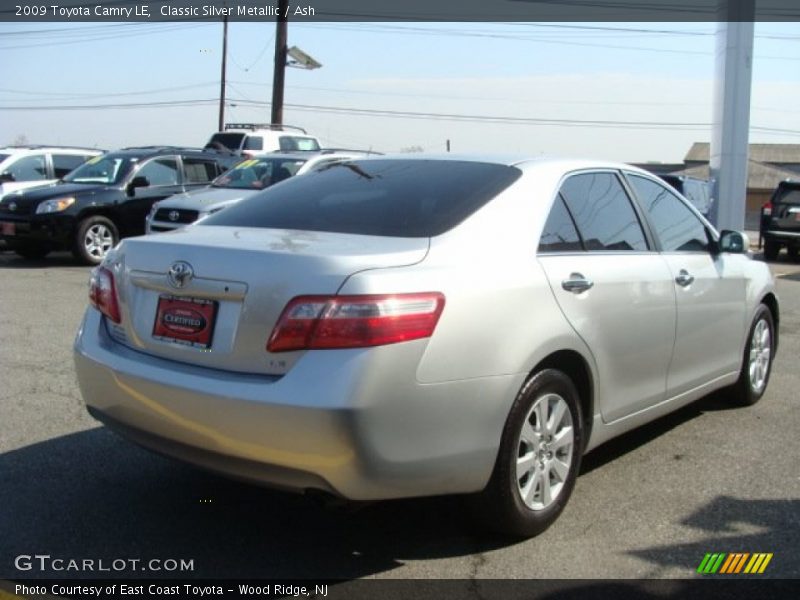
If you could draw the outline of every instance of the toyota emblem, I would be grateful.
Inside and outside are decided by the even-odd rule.
[[[178,211],[177,210],[173,210],[168,213],[168,216],[169,220],[174,222],[178,220],[179,216],[180,216]]]
[[[179,289],[185,287],[192,279],[194,275],[193,269],[190,264],[184,261],[177,261],[171,265],[167,274],[168,281],[171,286]]]

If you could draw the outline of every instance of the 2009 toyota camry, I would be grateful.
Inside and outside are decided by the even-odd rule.
[[[146,447],[228,475],[293,490],[321,490],[356,500],[473,492],[496,526],[518,535],[536,535],[556,519],[572,493],[582,454],[607,440],[723,387],[731,403],[752,404],[764,394],[777,344],[779,313],[773,280],[765,264],[750,260],[746,236],[730,231],[717,232],[683,198],[646,172],[621,164],[550,159],[514,160],[425,157],[365,159],[344,163],[280,184],[175,234],[125,239],[93,273],[88,309],[75,341],[76,372],[89,411],[113,430]]]

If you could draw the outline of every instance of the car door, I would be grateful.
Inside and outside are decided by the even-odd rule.
[[[667,381],[667,392],[670,397],[681,394],[739,369],[741,362],[742,342],[746,325],[746,285],[742,256],[716,252],[712,231],[685,201],[659,182],[642,175],[628,173],[626,175],[655,236],[662,255],[670,270],[676,295],[677,313],[676,340]]]
[[[131,188],[121,210],[127,235],[139,235],[144,234],[146,217],[155,202],[172,195],[183,191],[177,156],[162,156],[145,161],[129,178],[129,182],[141,178],[146,179],[147,185]]]
[[[562,182],[540,241],[538,257],[561,309],[573,328],[591,350],[598,372],[598,404],[604,421],[610,422],[659,403],[665,398],[667,373],[673,348],[676,316],[675,299],[671,273],[659,254],[655,252],[617,171],[592,171],[572,174]]]

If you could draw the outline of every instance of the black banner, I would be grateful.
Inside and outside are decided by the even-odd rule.
[[[796,580],[756,579],[744,576],[730,579],[636,580],[396,580],[389,579],[340,581],[273,580],[23,580],[0,582],[0,589],[22,598],[56,598],[119,600],[167,598],[178,600],[195,600],[199,598],[253,599],[258,598],[312,598],[330,600],[454,600],[462,599],[491,600],[616,600],[631,598],[651,600],[717,599],[778,600],[798,598],[800,583]]]
[[[106,21],[117,22],[218,21],[224,18],[233,21],[273,21],[279,16],[301,22],[363,22],[375,21],[484,22],[533,21],[539,22],[612,21],[653,22],[704,21],[800,21],[800,3],[795,0],[405,0],[387,1],[365,0],[291,0],[283,9],[276,0],[9,0],[3,2],[0,11],[0,21],[73,21],[77,22]]]

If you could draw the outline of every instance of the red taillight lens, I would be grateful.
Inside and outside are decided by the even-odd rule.
[[[90,282],[89,297],[91,304],[103,314],[116,323],[121,323],[121,318],[117,298],[113,273],[104,267],[98,267],[93,272]]]
[[[772,202],[768,202],[762,206],[762,215],[765,216],[771,216],[773,207],[771,203]]]
[[[307,349],[327,349],[377,346],[430,337],[434,330],[444,307],[445,299],[441,293],[421,293],[417,294],[338,296],[329,297],[305,296],[295,298],[288,303],[270,336],[267,346],[268,352],[276,352]]]

